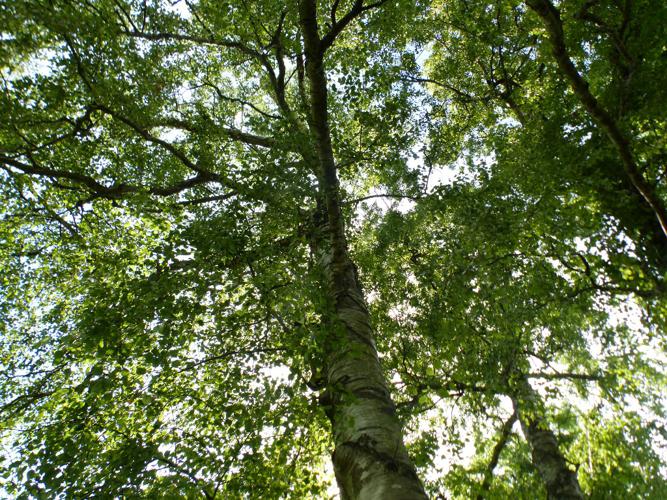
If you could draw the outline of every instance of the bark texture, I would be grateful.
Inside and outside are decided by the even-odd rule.
[[[545,483],[547,494],[549,500],[584,500],[577,478],[576,472],[569,469],[565,459],[559,448],[558,441],[546,422],[539,415],[539,396],[532,388],[525,378],[520,384],[516,394],[512,399],[515,411],[520,421],[523,432],[530,446],[533,463]]]
[[[333,463],[342,498],[353,500],[406,500],[427,498],[403,442],[402,431],[379,361],[366,304],[353,262],[349,256],[340,204],[339,186],[330,135],[327,104],[327,88],[323,62],[324,51],[332,42],[320,38],[317,22],[316,3],[312,0],[300,0],[300,17],[306,58],[305,71],[309,87],[310,113],[309,122],[313,146],[317,153],[320,209],[315,217],[314,234],[311,243],[323,275],[330,306],[330,332],[322,344],[325,356],[324,391],[319,398],[332,424],[335,447]]]
[[[656,193],[652,185],[647,182],[636,164],[628,138],[623,133],[618,124],[590,91],[588,83],[579,73],[570,57],[566,47],[562,21],[558,9],[548,0],[526,0],[526,4],[538,15],[547,31],[554,56],[560,69],[567,79],[575,94],[589,114],[605,132],[618,151],[626,174],[633,186],[646,202],[656,216],[665,237],[667,237],[667,211],[663,202]]]
[[[324,271],[329,293],[334,309],[328,335],[324,342],[325,369],[324,378],[325,389],[319,398],[332,424],[335,449],[332,457],[338,485],[343,499],[381,500],[427,499],[402,440],[402,430],[382,372],[372,334],[372,330],[362,291],[353,265],[349,257],[346,263],[334,262],[326,236],[328,228],[322,224],[318,233],[325,237],[315,237],[311,242],[314,252],[318,257],[320,268]]]

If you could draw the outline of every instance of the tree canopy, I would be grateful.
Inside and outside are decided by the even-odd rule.
[[[664,405],[667,289],[667,4],[656,0],[286,0],[3,0],[0,4],[0,442],[0,495],[15,498],[331,498],[374,500],[441,498],[667,498],[667,436]]]

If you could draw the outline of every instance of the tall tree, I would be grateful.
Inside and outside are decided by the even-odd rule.
[[[360,260],[367,286],[374,286],[373,312],[392,368],[401,382],[395,388],[400,409],[417,415],[434,411],[446,400],[456,400],[455,409],[476,420],[473,428],[485,428],[490,418],[497,429],[496,417],[506,420],[513,399],[527,431],[532,450],[525,450],[536,472],[555,465],[563,473],[545,474],[546,490],[578,490],[573,470],[577,463],[570,442],[585,438],[585,429],[562,424],[569,407],[558,401],[589,397],[617,405],[619,391],[630,397],[649,398],[641,405],[649,414],[661,396],[649,387],[663,384],[658,367],[646,363],[639,351],[648,347],[646,338],[632,336],[609,324],[607,294],[576,278],[578,270],[567,271],[586,250],[573,251],[566,233],[581,228],[565,224],[582,206],[559,210],[558,226],[544,238],[539,237],[541,227],[552,227],[552,211],[537,208],[491,179],[479,188],[458,185],[418,201],[416,209],[406,214],[392,212],[366,224],[379,226],[363,244]],[[526,499],[535,494],[535,484],[525,480],[527,471],[517,453],[509,454],[513,459],[501,462],[515,474],[505,478],[515,489],[488,479],[488,469],[505,455],[496,443],[480,439],[479,455],[474,466],[465,469],[465,475],[453,474],[443,486],[467,498],[487,491],[490,498],[519,494],[525,484]],[[527,397],[520,381],[527,379],[546,388]],[[445,442],[460,440],[462,420],[446,435]],[[444,429],[451,427],[448,410],[437,420]],[[591,354],[591,346],[603,341],[603,348]],[[423,442],[423,453],[428,453],[428,442]],[[407,329],[409,337],[398,334]],[[619,372],[620,366],[633,367]],[[570,380],[568,387],[558,384]],[[627,412],[627,407],[613,411]]]
[[[349,255],[340,203],[340,191],[328,120],[327,83],[324,66],[324,55],[340,31],[357,16],[376,5],[364,6],[362,0],[356,0],[350,11],[339,20],[335,18],[336,8],[334,4],[331,30],[322,38],[319,32],[316,0],[300,0],[299,11],[304,43],[305,69],[309,84],[310,131],[319,162],[317,170],[320,202],[323,206],[315,228],[321,232],[315,236],[312,245],[325,276],[327,292],[335,317],[327,320],[330,332],[324,340],[325,393],[321,396],[324,404],[330,406],[329,413],[333,426],[335,449],[333,458],[336,474],[343,498],[392,499],[426,498],[403,443],[399,422],[379,362],[365,299],[355,266]]]
[[[281,363],[279,354],[307,347],[305,355],[283,361],[298,376],[307,357],[314,368],[310,385],[322,391],[318,400],[333,424],[334,467],[344,498],[424,498],[423,489],[410,461],[377,354],[363,294],[348,250],[327,97],[330,75],[324,63],[338,64],[344,50],[328,56],[345,31],[383,3],[336,2],[326,11],[312,0],[285,4],[200,2],[180,11],[158,2],[9,3],[4,16],[14,18],[7,56],[2,157],[6,183],[5,196],[18,222],[13,247],[31,247],[14,255],[15,294],[34,294],[31,305],[51,311],[47,318],[16,317],[4,344],[10,379],[24,378],[26,383],[5,385],[3,396],[8,422],[29,424],[16,443],[30,457],[27,490],[87,495],[102,491],[160,491],[165,472],[209,497],[244,488],[233,480],[242,476],[253,492],[271,477],[258,480],[257,460],[268,460],[271,446],[285,455],[301,448],[287,444],[301,432],[267,410],[276,381],[257,384],[248,378],[270,356],[269,366]],[[264,424],[250,424],[254,412],[216,417],[221,409],[238,405],[239,398],[256,407]],[[289,286],[311,288],[298,312],[288,310],[300,301],[275,296]],[[30,325],[51,324],[48,340],[38,332],[23,352],[19,346]],[[98,451],[99,459],[72,467],[75,450]],[[283,489],[296,492],[313,479],[306,474],[300,483],[286,478]],[[215,444],[217,460],[202,462],[207,439]],[[250,434],[225,444],[230,429],[245,427]],[[111,476],[115,463],[128,462],[121,481]],[[258,440],[270,418],[274,439]],[[233,368],[221,382],[215,375],[225,365]],[[142,404],[152,407],[138,419],[132,417]],[[185,373],[196,374],[197,383],[188,388]],[[207,420],[211,436],[195,431]],[[304,410],[302,401],[288,404],[297,413]],[[37,286],[50,288],[50,296],[40,295]],[[340,147],[339,162],[351,153]],[[6,306],[19,315],[20,303]],[[26,464],[16,463],[20,479]],[[289,213],[288,225],[276,224]],[[112,406],[126,400],[123,410]],[[54,434],[63,424],[68,432]]]
[[[584,499],[575,473],[569,468],[561,451],[557,440],[549,426],[540,415],[539,411],[535,411],[538,405],[539,399],[535,391],[526,380],[522,378],[519,382],[516,394],[512,402],[526,438],[530,445],[533,461],[545,483],[548,499]]]

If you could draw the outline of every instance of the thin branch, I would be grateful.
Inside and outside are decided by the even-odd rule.
[[[470,94],[448,84],[434,79],[428,78],[417,77],[410,75],[402,75],[402,80],[415,83],[429,83],[450,91],[456,95],[462,102],[467,103],[478,102],[487,103],[491,100],[491,96],[484,96],[478,97]]]
[[[14,407],[19,406],[11,413],[15,414],[27,408],[36,401],[50,396],[57,391],[36,391],[31,393],[20,395],[8,402],[0,406],[0,416]],[[2,420],[9,417],[1,416]]]
[[[271,45],[275,51],[275,57],[278,68],[278,74],[276,78],[276,86],[275,90],[279,101],[285,103],[281,106],[283,110],[289,112],[289,107],[285,98],[285,90],[286,84],[285,79],[286,73],[286,69],[284,61],[284,47],[281,40],[283,25],[288,11],[283,11],[280,18],[277,28],[271,40]]]
[[[236,355],[247,356],[255,354],[266,353],[287,352],[288,348],[258,348],[256,349],[245,349],[226,351],[218,355],[212,356],[188,363],[186,366],[178,370],[180,372],[193,369],[203,364],[211,362],[224,360]]]
[[[183,34],[176,33],[160,32],[147,33],[134,30],[127,30],[122,33],[128,36],[153,41],[164,41],[169,40],[190,42],[199,44],[210,45],[228,48],[236,49],[245,54],[257,59],[261,60],[263,54],[239,41]]]
[[[529,373],[525,375],[528,378],[540,378],[548,380],[556,380],[561,379],[578,380],[597,381],[601,380],[605,377],[601,375],[588,374],[572,373],[541,373]]]
[[[185,205],[183,206],[191,205],[195,205],[207,203],[217,201],[223,201],[232,197],[237,193],[226,193],[226,194],[203,197],[178,202],[179,205]]]
[[[421,199],[421,196],[414,196],[398,194],[386,193],[384,194],[368,195],[368,196],[347,200],[343,200],[340,204],[345,205],[357,204],[370,199],[381,198],[409,199],[416,201]]]
[[[330,15],[332,22],[333,25],[335,25],[337,21],[336,22],[337,10],[340,4],[340,0],[334,0],[334,1],[331,8]]]
[[[187,5],[189,10],[193,17],[203,29],[213,36],[213,31],[201,18],[197,12],[196,7],[191,1],[185,0],[186,5]]]
[[[219,99],[240,104],[244,106],[248,106],[255,111],[268,118],[273,119],[280,119],[280,116],[265,112],[252,103],[246,100],[234,97],[230,97],[223,94],[221,90],[217,86],[210,82],[205,81],[203,85],[213,88],[216,93]]]
[[[86,188],[93,193],[89,198],[79,203],[80,204],[99,198],[110,199],[119,199],[128,194],[143,192],[159,196],[170,196],[198,185],[211,182],[210,177],[203,175],[198,175],[169,186],[151,186],[133,185],[121,183],[107,186],[99,182],[91,176],[66,170],[54,169],[41,166],[35,161],[31,159],[31,164],[24,163],[13,158],[0,155],[0,167],[12,176],[16,172],[6,166],[19,170],[22,174],[33,175],[55,179],[66,179]],[[60,186],[64,188],[69,188],[69,186]]]
[[[201,485],[201,490],[204,496],[208,500],[214,500],[214,496],[209,493],[207,489],[207,486],[204,481],[174,461],[170,459],[160,452],[156,457],[156,461],[166,464],[176,472],[186,477],[192,481],[196,485]]]
[[[220,132],[230,139],[250,145],[259,146],[267,148],[272,148],[277,146],[276,141],[270,137],[260,136],[242,131],[236,128],[230,127],[224,127],[214,126],[213,131]],[[186,121],[175,118],[162,118],[152,122],[151,127],[157,127],[161,126],[184,130],[195,133],[200,133],[204,130],[194,124]]]
[[[19,161],[14,158],[0,155],[0,162],[19,170],[25,174],[29,174],[43,176],[60,179],[67,179],[83,185],[95,192],[101,192],[112,193],[123,189],[121,185],[108,187],[100,183],[93,178],[89,176],[75,172],[65,170],[53,169],[40,166],[32,158],[30,165]],[[12,170],[1,164],[0,167],[12,175]]]
[[[265,70],[274,93],[272,97],[275,102],[280,109],[286,116],[290,116],[290,109],[285,97],[284,80],[284,67],[281,76],[279,67],[279,75],[277,76],[275,71],[269,60],[268,55],[264,52],[258,52],[256,57]],[[275,38],[283,27],[280,23],[277,30],[273,35],[261,22],[257,22],[253,13],[245,0],[242,0],[242,4],[248,14],[256,42],[260,46],[264,46],[263,40],[259,33],[256,25],[259,24],[261,30],[271,37],[269,44],[264,49],[266,50],[275,44]],[[279,66],[284,63],[280,60]]]
[[[209,180],[219,180],[218,175],[203,169],[190,159],[180,150],[172,144],[153,135],[145,128],[134,121],[122,115],[105,105],[95,104],[94,108],[99,110],[111,116],[117,120],[125,124],[148,142],[155,144],[169,152],[181,162],[185,166],[189,169],[209,178]]]

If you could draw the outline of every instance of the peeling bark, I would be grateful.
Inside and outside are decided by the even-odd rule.
[[[519,418],[523,432],[531,448],[532,461],[539,473],[545,484],[548,500],[584,500],[577,478],[577,474],[568,467],[565,459],[559,448],[558,441],[545,420],[539,416],[539,396],[525,379],[520,382],[516,395],[512,398],[513,406]]]
[[[325,272],[329,295],[334,307],[327,337],[324,341],[325,371],[324,375],[325,389],[319,399],[332,424],[335,450],[332,456],[337,481],[343,499],[384,500],[427,499],[403,442],[401,426],[396,414],[379,361],[372,335],[372,330],[362,291],[351,261],[348,257],[344,265],[333,261],[331,251],[327,249],[328,237],[311,241],[314,252],[318,255],[320,268]]]
[[[327,85],[322,58],[326,47],[320,39],[316,13],[316,3],[312,0],[301,0],[300,5],[300,21],[304,40],[306,77],[309,84],[310,115],[309,120],[312,143],[317,155],[320,208],[316,214],[311,248],[317,256],[329,302],[327,338],[323,340],[322,346],[326,360],[324,374],[326,388],[319,398],[332,424],[335,449],[332,457],[336,476],[343,500],[406,500],[427,498],[403,442],[402,431],[379,361],[364,295],[353,263],[349,255],[340,205],[340,195],[328,121]]]

